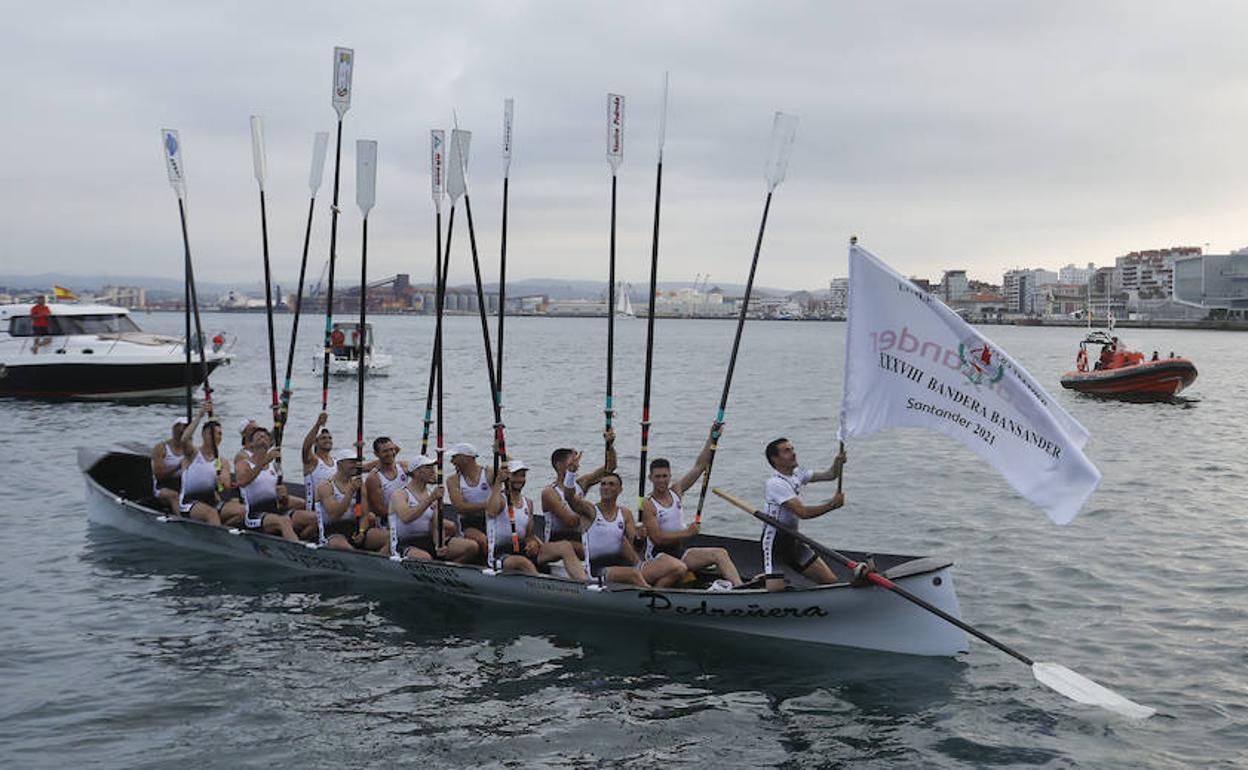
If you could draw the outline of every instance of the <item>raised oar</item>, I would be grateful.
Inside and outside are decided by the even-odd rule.
[[[740,310],[716,419],[717,426],[724,422],[727,403],[745,323],[771,202],[776,187],[784,180],[797,126],[797,118],[777,111],[774,116],[770,147],[765,172],[767,191],[760,224]],[[711,433],[710,449],[694,521],[701,524],[702,513],[721,430],[717,427]]]
[[[617,173],[623,159],[623,131],[625,100],[623,96],[609,93],[607,97],[607,161],[611,169],[611,199],[609,245],[609,273],[608,277],[606,390],[604,407],[605,431],[612,431],[614,414],[613,401],[614,321],[615,314],[617,191]],[[609,442],[605,451],[610,452]]]
[[[444,445],[443,422],[444,415],[443,362],[444,355],[443,328],[444,303],[447,284],[447,269],[440,269],[436,304],[435,349],[437,404],[436,444],[437,448],[435,484],[440,487],[444,479]],[[443,266],[449,265],[449,257],[452,245],[455,213],[458,201],[466,193],[465,158],[469,150],[470,135],[455,129],[452,133],[447,169],[447,192],[452,202],[447,230],[446,253]],[[435,510],[435,544],[440,548],[443,544],[443,499],[438,497]]]
[[[343,119],[350,105],[354,56],[351,48],[336,47],[334,51],[334,75],[332,103],[337,115],[337,131],[331,219],[330,249],[328,267],[328,277],[322,375],[322,398],[321,411],[327,411],[330,355],[332,348],[333,293],[336,257],[336,244],[339,207],[340,168]]]
[[[185,358],[184,374],[186,421],[189,426],[193,418],[191,359],[191,303],[190,298],[191,272],[191,256],[185,209],[185,178],[181,155],[180,141],[176,130],[162,129],[161,134],[169,181],[177,196],[184,249],[184,270],[185,342],[184,346]]]
[[[499,415],[499,450],[495,453],[493,466],[494,474],[498,473],[500,461],[506,462],[501,425],[501,414],[503,399],[504,323],[506,304],[506,263],[509,187],[509,175],[513,145],[513,121],[514,99],[506,98],[504,108],[503,157],[504,163],[503,198],[501,228],[500,269],[497,350],[496,383],[497,388],[495,397],[496,405]],[[513,544],[513,553],[521,554],[515,519],[515,514],[509,492],[506,496],[507,504],[507,512]]]
[[[276,349],[273,318],[272,283],[267,227],[265,184],[267,173],[267,164],[263,136],[263,122],[260,116],[253,115],[250,119],[254,174],[258,185],[262,231],[263,263],[265,282],[265,305],[266,311],[271,392],[271,407],[275,433],[280,419],[280,410],[277,385],[276,360]],[[282,474],[280,457],[276,465],[280,483]]]
[[[503,174],[503,191],[501,229],[499,295],[497,345],[496,383],[495,400],[501,415],[503,394],[504,329],[506,290],[506,266],[509,192],[509,176],[512,153],[514,99],[506,98],[504,104],[504,123],[502,152],[504,165]],[[499,452],[494,453],[493,472],[497,475],[500,459]]]
[[[644,378],[643,401],[643,412],[641,428],[640,465],[639,478],[638,511],[644,508],[646,481],[647,477],[646,466],[650,424],[650,408],[655,312],[655,304],[657,285],[661,200],[661,189],[668,95],[668,73],[664,73],[663,97],[661,106],[653,224],[651,264],[647,321],[647,336]]]
[[[431,130],[431,153],[430,157],[431,191],[435,209],[435,309],[439,300],[437,295],[441,290],[441,276],[445,273],[447,266],[443,258],[441,241],[442,225],[442,206],[445,195],[445,132],[439,129]],[[441,314],[439,310],[436,324],[427,391],[426,404],[420,449],[420,455],[426,455],[433,418],[433,402],[440,359],[440,346]]]
[[[466,166],[471,133],[454,128],[452,137],[459,137],[463,150],[458,157],[464,188],[464,201],[469,235],[474,277],[485,355],[487,373],[492,400],[495,433],[494,448],[496,468],[500,457],[506,458],[505,428],[501,416],[501,395],[493,360],[478,252],[469,195],[466,188]],[[508,515],[515,553],[520,553],[513,508],[509,504]]]
[[[301,316],[301,305],[305,280],[308,253],[317,192],[321,184],[329,136],[327,132],[316,132],[314,139],[313,154],[309,182],[311,192],[301,260],[292,327],[284,380],[280,398],[280,418],[275,427],[275,442],[278,447],[282,447],[282,438],[289,413],[289,403],[292,395],[291,382],[294,360],[297,344],[299,323]]]
[[[1053,662],[1037,662],[897,585],[881,574],[810,538],[721,489],[715,488],[714,493],[744,511],[804,543],[817,552],[832,559],[854,571],[865,568],[864,577],[872,583],[905,599],[1002,651],[1028,666],[1038,682],[1079,703],[1098,706],[1133,719],[1143,719],[1155,714],[1155,709],[1136,703],[1074,671]]]
[[[357,435],[356,440],[357,458],[357,473],[363,463],[365,396],[364,382],[366,370],[367,338],[366,314],[367,300],[367,262],[368,218],[376,198],[377,142],[370,140],[357,140],[356,145],[357,170],[356,174],[357,192],[356,199],[362,215],[362,238],[358,345],[356,358],[357,368]],[[358,526],[358,534],[362,537],[367,528],[363,512],[363,484],[356,493],[355,510]]]

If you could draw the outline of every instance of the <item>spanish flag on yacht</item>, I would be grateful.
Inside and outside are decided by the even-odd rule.
[[[77,296],[72,292],[70,290],[60,286],[53,286],[54,297],[56,300],[71,301],[77,301]]]

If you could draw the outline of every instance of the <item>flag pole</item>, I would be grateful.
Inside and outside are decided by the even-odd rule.
[[[644,376],[643,405],[641,431],[638,512],[644,507],[646,481],[647,477],[646,466],[650,425],[650,409],[655,313],[655,303],[657,287],[657,272],[659,249],[661,198],[661,189],[668,95],[668,73],[665,72],[661,105],[652,238],[652,248],[649,293],[649,304],[647,316],[647,337]]]
[[[289,405],[292,394],[291,381],[297,342],[311,231],[317,194],[322,181],[324,164],[326,156],[329,136],[327,132],[316,132],[314,139],[309,185],[311,192],[306,223],[292,327],[284,378],[280,399],[280,418],[275,425],[275,443],[280,449],[289,413]],[[314,490],[308,490],[309,503]]]
[[[506,273],[509,179],[513,145],[513,121],[514,99],[506,98],[504,104],[503,157],[504,163],[500,258],[500,266],[496,378],[495,404],[498,427],[498,447],[494,453],[493,472],[497,478],[500,462],[506,462],[501,416],[503,397],[504,325],[506,302]],[[506,495],[508,521],[510,526],[514,554],[521,554],[514,509],[509,491]]]
[[[1134,719],[1144,719],[1154,715],[1155,709],[1136,703],[1072,670],[1053,662],[1037,662],[958,618],[933,605],[875,571],[870,564],[857,562],[836,551],[821,544],[775,518],[760,511],[741,499],[716,488],[714,493],[767,524],[778,529],[851,570],[855,575],[916,605],[1016,659],[1029,667],[1037,681],[1071,700],[1089,705],[1094,705]]]
[[[366,324],[367,294],[367,254],[369,214],[375,203],[377,163],[377,142],[372,140],[357,140],[356,145],[357,170],[356,175],[357,192],[356,199],[362,214],[362,233],[358,343],[356,359],[357,389],[357,425],[356,448],[357,474],[363,463],[365,400],[365,383],[368,349],[368,328]],[[356,493],[355,512],[358,527],[357,536],[362,538],[368,527],[363,512],[363,484]]]
[[[268,339],[268,351],[271,391],[271,408],[275,434],[279,431],[280,413],[277,385],[275,336],[273,318],[272,283],[267,228],[267,218],[265,188],[267,169],[263,135],[263,121],[260,116],[252,115],[250,119],[254,174],[258,185],[262,233],[262,248],[265,285],[265,303]],[[278,476],[278,484],[282,482],[282,464],[279,456],[275,464]]]
[[[623,133],[625,96],[607,93],[607,161],[611,169],[611,193],[607,316],[606,387],[604,407],[605,431],[612,431],[614,414],[613,393],[614,333],[616,269],[617,182],[618,169],[623,159]],[[610,453],[610,443],[607,441],[606,452]]]
[[[332,103],[337,115],[337,131],[331,215],[331,225],[326,312],[322,373],[322,397],[321,412],[327,411],[330,355],[332,347],[333,290],[335,273],[337,228],[340,211],[339,206],[340,173],[343,119],[350,106],[354,57],[352,48],[336,47],[334,51],[334,73]]]
[[[743,332],[772,199],[775,189],[784,179],[796,132],[797,118],[777,111],[774,116],[770,148],[765,173],[767,189],[762,216],[738,318],[729,361],[714,426],[711,431],[709,453],[694,521],[700,524],[718,443],[724,420],[731,385]]]

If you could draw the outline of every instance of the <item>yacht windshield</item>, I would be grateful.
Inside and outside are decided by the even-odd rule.
[[[65,335],[80,334],[108,334],[138,332],[142,331],[127,315],[107,314],[90,315],[54,316],[52,320],[59,321],[60,333]]]

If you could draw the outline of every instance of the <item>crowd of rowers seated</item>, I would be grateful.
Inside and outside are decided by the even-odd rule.
[[[580,475],[581,453],[571,448],[556,449],[549,458],[556,479],[540,491],[545,531],[538,532],[535,502],[524,494],[529,466],[511,457],[495,473],[478,462],[478,453],[470,444],[454,444],[448,452],[455,472],[440,486],[436,459],[421,455],[408,462],[398,460],[399,445],[384,436],[372,442],[375,459],[361,463],[356,450],[336,449],[323,412],[303,439],[301,458],[307,500],[290,494],[280,480],[281,452],[268,429],[245,419],[239,424],[242,446],[229,464],[222,460],[223,429],[204,407],[190,424],[175,422],[170,439],[156,443],[151,455],[156,499],[173,513],[213,525],[246,529],[336,549],[372,551],[398,559],[440,560],[533,574],[547,571],[558,561],[569,579],[650,587],[706,587],[721,591],[742,586],[744,581],[725,548],[685,546],[701,531],[698,522],[686,524],[680,498],[706,470],[720,426],[716,423],[691,470],[673,479],[669,461],[655,458],[649,465],[650,494],[645,498],[639,524],[630,509],[618,503],[623,481],[617,473],[613,431],[604,432],[606,456],[602,466]],[[844,454],[823,474],[800,470],[787,439],[769,443],[766,456],[777,472],[766,488],[770,507],[775,477],[783,479],[776,512],[806,519],[841,506],[841,495],[819,506],[803,506],[796,495],[804,483],[838,478]],[[827,565],[792,542],[763,533],[765,571],[771,573],[773,554],[818,583],[837,582]],[[440,516],[441,502],[448,502],[458,520]],[[599,502],[590,502],[586,490],[599,486]]]

